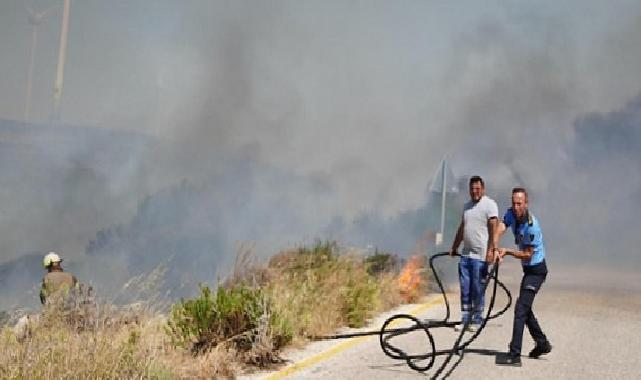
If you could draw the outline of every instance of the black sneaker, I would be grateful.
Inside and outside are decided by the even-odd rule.
[[[548,342],[546,340],[546,342],[542,344],[538,344],[530,351],[529,356],[531,358],[539,358],[540,356],[551,352],[552,348],[552,345]]]
[[[513,355],[509,353],[505,353],[507,354],[500,354],[496,356],[495,364],[499,365],[519,367],[522,365],[522,364],[520,356]]]

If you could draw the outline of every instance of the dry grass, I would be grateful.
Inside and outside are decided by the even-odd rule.
[[[227,289],[236,286],[254,287],[264,294],[265,308],[259,324],[251,330],[250,347],[238,345],[237,335],[224,338],[198,352],[176,345],[167,333],[168,317],[144,305],[124,309],[102,305],[91,313],[64,312],[56,311],[43,313],[39,320],[31,322],[26,336],[22,338],[6,325],[0,331],[0,379],[193,379],[234,378],[238,373],[274,363],[277,359],[279,349],[283,344],[302,343],[310,336],[328,334],[345,325],[360,326],[379,311],[388,309],[402,302],[397,275],[394,271],[379,271],[372,273],[370,266],[362,255],[354,252],[340,252],[338,246],[332,243],[318,244],[314,247],[283,252],[271,259],[268,265],[256,265],[251,258],[250,248],[240,250],[232,278],[223,283]]]
[[[352,252],[337,253],[338,247],[318,246],[308,250],[302,249],[283,252],[271,259],[267,272],[268,283],[266,288],[271,297],[273,310],[282,318],[282,330],[288,330],[294,342],[299,343],[307,337],[333,333],[338,327],[346,326],[359,327],[365,324],[368,319],[376,313],[399,304],[401,300],[397,282],[393,273],[382,273],[377,276],[370,275],[362,256]]]
[[[195,356],[184,350],[179,350],[170,345],[164,330],[167,319],[163,316],[149,316],[144,313],[139,314],[134,322],[121,322],[127,318],[112,310],[110,315],[93,329],[79,330],[62,318],[49,315],[31,324],[29,336],[21,340],[9,327],[1,329],[0,342],[0,378],[5,379],[195,379],[232,378],[240,369],[237,354],[231,346],[221,345],[201,355]]]
[[[40,321],[31,323],[29,335],[24,339],[20,339],[8,328],[3,328],[0,356],[0,377],[10,379],[69,379],[76,378],[81,379],[98,378],[111,379],[134,378],[169,378],[168,373],[157,359],[162,349],[162,335],[154,328],[158,325],[151,320],[136,324],[103,325],[91,330],[78,330],[62,318],[57,318],[51,315],[45,315]]]

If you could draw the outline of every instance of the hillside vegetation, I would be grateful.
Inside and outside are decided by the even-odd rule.
[[[279,349],[287,345],[301,345],[312,336],[332,333],[341,326],[363,327],[370,317],[403,301],[415,299],[424,287],[414,280],[412,289],[399,289],[399,261],[396,256],[379,252],[368,256],[340,249],[335,242],[319,242],[311,247],[304,247],[281,252],[262,265],[252,265],[241,257],[233,276],[213,289],[201,284],[199,296],[174,303],[166,314],[148,312],[149,308],[140,307],[127,309],[98,305],[90,313],[49,308],[40,315],[32,317],[27,328],[20,332],[7,326],[3,327],[0,336],[0,379],[94,378],[109,379],[139,378],[160,379],[189,378],[232,378],[240,372],[279,365]]]

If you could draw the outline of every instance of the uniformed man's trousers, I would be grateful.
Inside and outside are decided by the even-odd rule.
[[[531,266],[523,266],[524,273],[521,284],[519,296],[516,303],[513,326],[512,340],[509,346],[510,354],[518,356],[521,352],[524,328],[526,325],[530,333],[536,344],[546,344],[547,338],[543,332],[532,310],[532,307],[535,297],[546,278],[547,272],[545,261],[541,263]]]

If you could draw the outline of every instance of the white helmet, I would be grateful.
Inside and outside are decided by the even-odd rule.
[[[44,267],[47,268],[53,264],[54,263],[60,263],[62,260],[59,255],[54,252],[49,252],[48,254],[44,256],[43,263]]]

